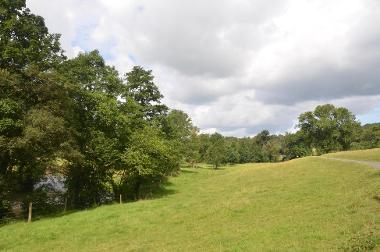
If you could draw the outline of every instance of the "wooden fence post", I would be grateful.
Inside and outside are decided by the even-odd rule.
[[[119,198],[120,204],[122,204],[122,195],[120,193]]]
[[[28,223],[31,223],[32,221],[32,202],[29,202],[29,206],[28,219]]]

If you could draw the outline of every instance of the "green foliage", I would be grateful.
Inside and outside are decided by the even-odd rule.
[[[142,130],[133,134],[131,143],[122,157],[123,162],[127,165],[124,166],[130,171],[128,173],[133,176],[166,176],[178,170],[178,159],[176,156],[176,152],[170,141],[164,139],[160,136],[160,132],[148,126]]]
[[[54,193],[37,190],[39,183],[48,176],[64,176],[66,190],[67,208],[82,208],[109,202],[115,198],[126,183],[137,184],[141,186],[149,185],[152,179],[159,183],[178,169],[180,158],[192,138],[192,126],[189,117],[181,111],[175,111],[166,118],[168,108],[161,102],[162,96],[154,82],[152,72],[137,66],[123,79],[114,67],[107,65],[97,50],[80,54],[75,58],[67,60],[63,54],[59,42],[59,35],[49,33],[42,17],[34,15],[27,9],[23,0],[11,1],[0,1],[0,189],[1,193],[0,212],[0,219],[9,211],[12,203],[25,203],[31,200],[38,201],[36,212],[41,212],[38,205],[50,204],[47,195]],[[135,195],[124,195],[131,198]],[[116,187],[118,178],[120,183]]]
[[[302,132],[299,131],[291,135],[290,133],[285,134],[284,140],[284,142],[285,140],[283,153],[288,160],[291,159],[307,156],[311,154],[311,149],[307,145],[303,135]]]
[[[192,167],[195,167],[197,162],[200,160],[200,155],[199,151],[200,147],[200,139],[198,135],[198,129],[194,127],[193,128],[189,137],[185,143],[184,153],[183,154],[185,158],[185,161],[189,163]]]
[[[25,68],[36,67],[42,71],[49,69],[63,59],[62,52],[59,42],[59,35],[49,33],[42,17],[31,14],[30,10],[25,7],[25,0],[18,0],[14,1],[6,0],[1,0],[0,5],[0,69],[7,69],[13,73],[19,73],[25,71]]]
[[[65,77],[66,81],[76,84],[84,91],[97,92],[106,94],[113,97],[120,95],[123,93],[124,86],[117,70],[113,67],[107,65],[102,57],[97,50],[85,53],[80,53],[76,58],[63,62],[59,68],[59,72]]]
[[[362,127],[360,132],[358,132],[356,141],[353,143],[352,148],[355,149],[364,149],[375,148],[380,147],[380,125],[379,123],[375,123],[373,124],[367,124],[363,126]]]
[[[226,142],[225,147],[226,156],[225,157],[225,162],[231,164],[236,164],[240,162],[240,156],[237,147],[237,141],[233,141],[235,140],[233,139],[226,138],[225,141]]]
[[[168,114],[163,121],[163,130],[168,138],[176,143],[176,147],[181,158],[189,163],[194,166],[198,158],[199,142],[198,135],[197,137],[198,129],[193,126],[191,119],[185,112],[178,110],[171,110]]]
[[[193,131],[194,127],[192,124],[191,119],[187,114],[180,110],[175,110],[175,109],[170,111],[170,112],[167,116],[165,122],[165,129],[166,133],[170,139],[178,139],[181,141],[186,141],[189,137]]]
[[[206,154],[208,162],[213,165],[216,170],[220,165],[224,163],[225,159],[225,145],[223,136],[218,133],[215,133],[211,135],[209,140],[210,144]]]
[[[199,157],[200,161],[206,161],[207,157],[207,151],[210,145],[210,135],[208,134],[201,134],[198,136],[199,142]]]
[[[65,118],[68,102],[65,89],[58,80],[58,76],[54,73],[54,68],[65,59],[59,44],[59,35],[49,33],[44,23],[43,18],[32,14],[25,6],[25,1],[20,0],[16,1],[0,1],[0,171],[2,195],[2,199],[9,202],[8,207],[12,201],[23,201],[34,197],[34,186],[49,170],[53,161],[57,156],[62,154],[70,138],[67,122]]]
[[[305,137],[305,140],[313,147],[318,149],[320,153],[326,153],[335,150],[348,150],[351,146],[351,144],[354,140],[354,133],[359,130],[360,124],[356,120],[355,116],[351,112],[345,108],[337,108],[330,104],[317,106],[313,112],[306,112],[300,115],[298,126]]]
[[[13,100],[8,98],[5,98],[0,100],[0,135],[2,135],[5,137],[9,137],[16,136],[20,134],[23,126],[21,120],[20,115],[22,111],[21,104]]]
[[[268,130],[263,130],[252,139],[254,144],[252,149],[253,151],[252,157],[255,163],[256,162],[266,162],[275,161],[275,158],[278,153],[276,147],[275,149],[274,141],[270,143],[273,137],[270,134]],[[275,151],[272,154],[271,151]]]
[[[179,157],[178,152],[172,142],[161,137],[159,131],[148,126],[140,131],[133,134],[130,144],[121,157],[123,163],[122,172],[123,176],[121,179],[126,182],[131,182],[134,186],[134,191],[136,198],[139,198],[140,188],[142,183],[152,181],[152,182],[159,181],[170,175],[174,174],[179,171]]]
[[[246,163],[253,162],[253,157],[254,153],[252,152],[257,148],[254,148],[254,143],[252,139],[250,138],[243,138],[238,141],[238,145],[237,145],[239,156],[239,162],[242,163]]]
[[[282,161],[281,155],[282,147],[281,138],[279,137],[272,137],[266,144],[264,148],[267,156],[270,162],[273,162]]]
[[[158,88],[153,82],[154,78],[151,70],[145,70],[139,66],[134,66],[131,72],[130,72],[125,75],[126,82],[126,92],[122,95],[126,99],[132,99],[139,104],[144,115],[148,120],[153,120],[165,114],[168,109],[165,105],[161,104],[161,100],[163,97]]]
[[[250,138],[222,137],[220,134],[214,135],[201,134],[198,138],[200,143],[199,146],[199,157],[200,161],[207,162],[213,164],[218,163],[218,167],[222,163],[236,164],[239,163],[262,162],[275,162],[283,160],[283,136],[270,135],[269,131],[265,130],[254,137]]]

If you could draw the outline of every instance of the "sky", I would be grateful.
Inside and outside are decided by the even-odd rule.
[[[265,128],[274,133],[293,131],[300,113],[312,110],[318,105],[328,103],[346,107],[352,111],[362,123],[380,122],[380,9],[380,1],[374,0],[176,0],[27,0],[27,5],[33,13],[43,16],[50,32],[62,34],[61,42],[67,56],[74,57],[80,52],[98,49],[109,64],[115,66],[121,74],[128,72],[135,64],[153,70],[156,83],[165,97],[163,102],[172,108],[181,109],[190,115],[194,124],[204,132],[219,132],[225,135],[241,136],[253,136]]]

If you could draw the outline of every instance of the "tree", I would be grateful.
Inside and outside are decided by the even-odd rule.
[[[246,163],[253,162],[254,160],[253,154],[254,155],[253,151],[254,147],[254,143],[252,139],[250,138],[242,138],[241,140],[240,138],[237,146],[239,157],[239,162],[242,163]]]
[[[210,136],[210,145],[208,149],[207,150],[207,161],[214,166],[215,169],[219,169],[217,168],[224,162],[225,158],[225,152],[224,139],[222,135],[218,133],[215,133]]]
[[[189,163],[193,168],[197,165],[196,164],[200,159],[200,155],[199,151],[200,147],[200,139],[198,133],[198,129],[195,127],[194,127],[191,132],[189,140],[187,141],[185,146],[184,153],[185,161]]]
[[[5,198],[11,201],[23,202],[32,200],[35,196],[35,185],[48,173],[55,172],[51,169],[54,161],[66,151],[66,147],[69,143],[70,139],[70,135],[67,129],[66,123],[64,119],[45,109],[31,109],[21,121],[23,126],[20,136],[8,138],[6,143],[0,140],[2,158],[2,164],[0,177],[4,179],[6,191],[9,191]],[[0,139],[6,140],[5,136],[0,136]]]
[[[119,74],[113,67],[106,65],[98,50],[87,53],[81,53],[75,58],[68,60],[61,64],[58,70],[68,88],[68,94],[73,102],[72,107],[72,112],[69,119],[75,134],[75,146],[80,154],[74,157],[75,161],[70,163],[66,181],[70,207],[86,207],[103,203],[112,200],[108,187],[112,187],[114,171],[120,169],[122,165],[121,156],[129,142],[133,130],[137,127],[143,127],[143,125],[136,126],[139,117],[136,112],[134,101],[123,102],[118,100],[123,91],[124,86]],[[144,123],[141,119],[138,123]]]
[[[209,134],[205,134],[203,133],[198,135],[199,143],[199,159],[204,162],[207,162],[207,151],[210,145],[210,136]]]
[[[76,87],[80,87],[82,91],[97,92],[105,94],[112,97],[117,97],[122,94],[124,87],[122,80],[119,76],[119,74],[115,68],[106,64],[104,60],[97,49],[91,52],[81,53],[74,58],[63,62],[59,67],[60,74],[65,77],[65,79],[68,83],[75,84]]]
[[[192,132],[194,127],[192,124],[191,118],[184,112],[180,110],[172,109],[169,113],[165,119],[165,126],[164,130],[168,137],[168,138],[173,139],[178,139],[182,141],[184,141],[189,138]]]
[[[0,69],[7,69],[12,73],[21,73],[25,71],[29,68],[36,68],[40,71],[45,71],[63,60],[63,52],[60,46],[59,40],[60,36],[56,34],[50,34],[46,26],[42,17],[32,14],[28,8],[26,8],[25,0],[2,0],[0,4]]]
[[[367,124],[363,126],[359,136],[359,140],[362,146],[362,148],[373,148],[380,147],[380,123],[377,123],[373,124]]]
[[[269,142],[271,138],[270,133],[268,130],[263,130],[255,136],[255,140],[257,144],[261,147],[263,147]]]
[[[271,162],[276,162],[281,160],[280,151],[281,153],[281,140],[279,136],[277,136],[273,135],[270,140],[266,143],[265,147],[265,151],[267,155],[268,160]]]
[[[225,150],[226,154],[225,161],[230,164],[235,164],[239,163],[240,159],[239,153],[238,151],[235,143],[230,141],[227,141]]]
[[[168,139],[174,141],[180,154],[182,158],[194,165],[196,158],[196,153],[198,150],[198,142],[197,135],[198,129],[193,126],[191,119],[186,113],[180,110],[174,110],[176,109],[170,111],[166,118],[165,116],[163,129]]]
[[[268,146],[272,138],[269,131],[267,130],[262,130],[261,132],[256,135],[253,139],[254,143],[251,150],[253,153],[253,160],[256,162],[267,162],[271,161],[271,159]]]
[[[69,100],[66,94],[67,90],[54,70],[65,58],[62,54],[59,42],[59,35],[49,33],[42,17],[30,13],[23,0],[9,1],[0,2],[0,179],[3,192],[2,199],[9,202],[29,200],[35,196],[34,186],[51,170],[52,164],[57,157],[66,151],[71,139],[71,130],[65,117],[70,109]]]
[[[283,154],[285,155],[285,159],[289,160],[295,158],[307,156],[311,154],[311,150],[310,147],[308,147],[303,135],[301,131],[299,131],[293,134],[289,133],[285,133],[284,141]]]
[[[121,174],[123,174],[122,180],[126,183],[127,182],[133,185],[133,190],[136,199],[140,198],[140,191],[142,186],[162,181],[163,179],[179,170],[179,157],[176,149],[172,142],[161,137],[159,131],[148,126],[142,130],[133,134],[132,139],[128,147],[122,155],[123,166]]]
[[[350,148],[351,144],[354,140],[354,134],[360,128],[360,123],[356,119],[353,113],[347,109],[341,107],[337,108],[330,104],[317,106],[313,112],[306,112],[300,115],[298,119],[299,121],[298,126],[305,137],[305,139],[311,147],[317,148],[322,154],[333,150],[346,150]]]
[[[126,91],[123,95],[123,98],[128,99],[132,99],[138,103],[141,107],[141,109],[146,119],[151,120],[166,114],[168,109],[165,105],[161,104],[161,100],[163,97],[158,88],[153,81],[154,77],[151,70],[145,70],[139,66],[134,66],[132,70],[129,73],[125,74],[126,84]]]

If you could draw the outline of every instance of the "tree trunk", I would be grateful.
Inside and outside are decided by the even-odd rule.
[[[28,223],[31,223],[32,221],[32,202],[29,202],[29,206],[28,217]]]

